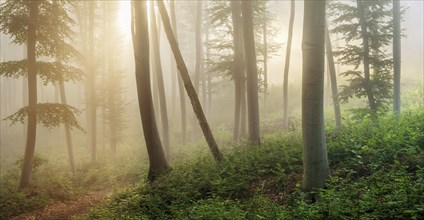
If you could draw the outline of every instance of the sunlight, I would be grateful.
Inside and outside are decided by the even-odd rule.
[[[131,34],[131,5],[131,1],[120,1],[118,18],[118,22],[120,30],[120,32],[124,34],[126,36],[124,37],[129,37]]]

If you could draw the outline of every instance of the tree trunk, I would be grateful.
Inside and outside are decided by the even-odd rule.
[[[302,45],[303,59],[302,96],[302,120],[303,142],[303,162],[304,166],[303,181],[303,189],[308,192],[314,189],[324,187],[327,178],[329,174],[329,170],[326,146],[324,122],[323,103],[324,79],[324,67],[325,23],[325,11],[326,1],[305,1],[304,12],[303,39]]]
[[[132,37],[134,50],[135,68],[136,81],[140,112],[146,145],[148,153],[150,165],[149,167],[148,180],[153,181],[160,175],[167,171],[169,167],[160,139],[156,123],[153,107],[150,78],[149,47],[149,38],[146,2],[144,1],[138,1],[132,0],[132,10],[133,14],[132,19]]]
[[[288,83],[289,69],[290,63],[291,49],[293,33],[293,27],[295,15],[295,0],[291,0],[291,8],[289,25],[288,38],[286,52],[286,54],[284,72],[283,93],[283,127],[284,129],[288,129]]]
[[[195,89],[198,95],[200,92],[200,71],[202,56],[202,44],[201,31],[202,11],[202,1],[200,0],[195,2],[197,2],[197,6],[196,13],[197,11],[196,22],[195,32],[196,52],[196,61],[195,68],[194,83]]]
[[[235,101],[234,116],[233,139],[233,143],[237,145],[239,144],[241,129],[241,108],[242,92],[242,87],[244,71],[244,64],[243,60],[244,58],[242,25],[241,8],[241,1],[231,1],[233,31],[234,58],[233,63],[233,79],[235,87]]]
[[[157,79],[157,86],[159,95],[160,109],[161,118],[162,126],[162,140],[165,153],[166,157],[169,158],[169,150],[170,145],[169,140],[169,131],[168,114],[166,100],[165,88],[162,69],[161,63],[159,43],[160,39],[158,33],[156,22],[156,19],[153,2],[150,3],[150,26],[152,42],[153,54],[153,59],[155,67],[155,71],[154,75],[156,75]]]
[[[94,63],[96,62],[94,58],[95,54],[94,49],[95,51],[94,38],[94,19],[95,1],[89,1],[89,14],[88,37],[88,51],[90,63],[88,63],[88,67],[89,71],[87,78],[88,102],[88,118],[89,130],[88,128],[89,136],[89,143],[91,155],[91,160],[93,163],[96,159],[96,144],[97,146],[96,140],[97,134],[96,136],[97,116],[96,109],[97,105],[96,100],[96,94],[95,81],[96,77],[95,68],[96,68]]]
[[[187,139],[187,120],[186,105],[184,89],[184,85],[181,76],[177,73],[177,78],[179,94],[180,98],[181,110],[181,116],[182,136],[182,140],[183,144],[185,144]],[[174,0],[170,0],[170,9],[172,21],[172,29],[177,42],[178,42],[177,36],[178,36],[176,21],[175,10],[175,4]]]
[[[36,57],[36,46],[37,36],[36,32],[37,28],[38,10],[39,1],[30,1],[29,6],[29,11],[31,20],[28,27],[27,55],[28,63],[28,107],[29,109],[28,114],[27,135],[23,166],[20,180],[19,185],[19,190],[28,187],[31,183],[32,168],[34,157],[36,137],[36,114],[35,110],[37,103],[37,80]]]
[[[71,129],[70,130],[69,126],[65,125],[65,130],[66,140],[69,158],[70,168],[72,173],[75,173],[76,171],[74,156],[73,146],[72,142]],[[63,79],[59,82],[60,96],[62,104],[67,105],[66,95],[65,90]]]
[[[400,96],[400,89],[401,67],[401,23],[400,0],[393,0],[393,51],[394,73],[394,80],[393,103],[393,111],[396,116],[399,116],[401,111],[400,102],[401,97]]]
[[[325,31],[326,37],[327,62],[328,62],[329,73],[331,84],[332,97],[333,101],[334,110],[336,126],[340,127],[342,126],[341,115],[340,106],[338,96],[337,77],[333,54],[331,41],[330,34],[328,28],[328,23],[327,23]]]
[[[254,144],[260,144],[260,126],[259,115],[258,92],[258,77],[257,73],[255,43],[253,29],[253,20],[252,1],[243,1],[241,5],[243,18],[244,47],[245,51],[245,58],[247,81],[247,91],[248,123],[249,141]]]
[[[358,14],[361,31],[361,35],[363,40],[362,44],[363,48],[363,53],[364,75],[364,88],[366,92],[368,99],[369,106],[372,111],[375,112],[377,111],[377,107],[373,93],[371,84],[370,79],[370,68],[369,47],[369,42],[368,35],[367,26],[365,18],[365,9],[361,2],[365,0],[357,0],[357,4]]]
[[[265,10],[265,16],[263,26],[263,44],[264,42],[263,54],[264,64],[263,62],[264,68],[264,92],[263,96],[264,100],[264,108],[263,110],[265,118],[267,117],[267,103],[268,79],[268,51],[267,32],[267,21],[266,8]]]
[[[195,113],[198,119],[204,135],[207,142],[212,153],[216,161],[221,161],[223,157],[216,143],[199,101],[199,99],[196,93],[188,73],[188,71],[178,46],[178,44],[172,30],[167,12],[164,3],[161,1],[157,1],[162,20],[166,34],[175,58],[179,71],[184,82],[185,87],[188,95],[190,99]]]

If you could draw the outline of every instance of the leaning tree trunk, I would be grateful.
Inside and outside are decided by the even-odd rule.
[[[286,54],[284,72],[283,93],[283,128],[286,129],[288,128],[288,81],[289,71],[290,61],[291,49],[293,33],[293,27],[295,15],[295,0],[291,0],[291,8],[289,26],[288,39],[287,43]]]
[[[154,75],[156,75],[157,85],[159,95],[160,109],[161,118],[162,126],[162,136],[163,145],[166,157],[168,158],[170,152],[169,130],[168,115],[166,99],[165,88],[162,69],[161,63],[159,43],[158,29],[157,29],[155,12],[154,9],[154,2],[150,2],[150,27],[152,40],[153,56],[153,62],[155,67],[155,71]]]
[[[393,111],[396,116],[399,116],[401,111],[400,102],[401,97],[400,96],[400,89],[401,67],[401,24],[400,0],[393,0],[393,52],[394,74],[394,80],[393,103]]]
[[[184,89],[184,84],[180,75],[178,74],[177,73],[177,78],[179,94],[180,98],[181,110],[181,116],[182,136],[182,140],[183,144],[185,144],[187,139],[187,120],[186,105]],[[175,4],[174,0],[170,0],[170,10],[172,21],[172,29],[177,42],[177,38],[178,34],[177,29],[175,11]]]
[[[374,95],[372,89],[372,87],[370,77],[370,66],[369,43],[367,27],[365,16],[365,9],[362,2],[365,0],[357,0],[357,7],[360,27],[361,29],[361,33],[363,50],[363,54],[364,76],[364,88],[367,96],[370,109],[375,113],[377,111],[377,107]]]
[[[157,1],[158,6],[166,34],[175,58],[179,71],[184,82],[184,85],[193,107],[193,109],[198,119],[204,135],[210,149],[216,161],[221,161],[223,157],[216,143],[208,123],[205,116],[198,97],[195,90],[188,73],[188,71],[180,51],[175,37],[172,31],[169,18],[164,4],[162,1]]]
[[[324,120],[323,105],[324,79],[324,67],[325,27],[325,1],[305,1],[304,12],[303,39],[302,45],[303,61],[302,92],[302,120],[303,142],[303,162],[304,166],[303,181],[303,189],[308,192],[314,189],[324,187],[327,178],[329,174],[329,167],[326,146]]]
[[[38,10],[39,1],[30,1],[29,6],[29,12],[31,20],[28,27],[27,55],[28,65],[28,116],[27,133],[26,146],[25,150],[23,167],[19,184],[19,190],[27,187],[31,184],[31,180],[32,168],[34,158],[36,137],[36,125],[37,117],[35,109],[37,104],[37,81],[36,48],[36,44],[37,36],[36,32],[37,28]]]
[[[133,0],[132,3],[132,10],[133,14],[132,19],[132,35],[134,51],[136,81],[140,112],[146,145],[150,163],[148,175],[148,180],[153,181],[160,175],[167,171],[169,167],[160,139],[155,117],[154,113],[151,89],[149,59],[149,37],[146,2]]]
[[[338,97],[337,78],[336,70],[334,60],[330,35],[328,28],[328,23],[327,23],[325,31],[326,39],[327,62],[328,62],[329,73],[331,84],[332,96],[334,109],[336,126],[340,127],[342,126],[341,115],[340,106]]]
[[[76,171],[74,156],[73,146],[72,141],[71,130],[69,126],[65,124],[65,131],[67,147],[69,158],[70,168],[72,173],[75,173]],[[65,90],[63,79],[63,77],[59,82],[60,96],[62,104],[67,105],[66,95]]]
[[[260,129],[258,95],[258,85],[257,64],[255,47],[255,43],[253,29],[253,18],[252,1],[243,1],[241,5],[242,11],[243,21],[243,25],[245,57],[246,70],[247,80],[247,91],[248,123],[249,141],[254,144],[260,144]]]

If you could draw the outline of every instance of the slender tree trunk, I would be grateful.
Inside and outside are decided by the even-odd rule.
[[[73,146],[72,142],[71,129],[70,130],[69,126],[65,125],[65,130],[66,140],[69,158],[70,168],[72,173],[75,173],[76,169],[75,164]],[[60,96],[62,104],[67,105],[66,95],[65,90],[63,79],[59,82]]]
[[[160,110],[162,126],[162,140],[165,153],[166,157],[169,158],[169,149],[170,145],[169,140],[169,131],[168,114],[166,100],[165,88],[162,69],[161,64],[160,51],[159,44],[160,44],[156,22],[156,18],[153,4],[155,3],[151,1],[150,6],[150,27],[152,42],[154,62],[156,72],[154,74],[157,78],[157,84],[159,96],[160,106]]]
[[[89,129],[90,134],[89,135],[90,140],[89,143],[91,154],[91,160],[92,162],[96,160],[96,144],[97,146],[96,140],[97,134],[96,129],[97,125],[97,118],[96,107],[97,109],[96,94],[95,81],[96,77],[95,68],[95,62],[94,55],[95,57],[94,46],[94,18],[95,2],[90,0],[89,5],[89,14],[88,37],[88,51],[90,62],[88,65],[89,71],[87,78],[88,92],[88,97],[89,97],[88,101]]]
[[[34,158],[36,137],[36,126],[37,116],[35,110],[37,103],[37,87],[36,46],[37,36],[36,32],[37,28],[38,10],[39,1],[29,1],[29,11],[31,20],[28,27],[27,55],[28,63],[28,107],[29,109],[28,114],[27,135],[23,166],[20,180],[19,185],[19,190],[27,187],[31,184],[31,180],[32,168]]]
[[[179,92],[181,108],[181,116],[182,136],[182,140],[183,144],[185,144],[187,139],[187,120],[186,105],[184,89],[184,84],[180,75],[178,73],[177,75],[177,79]],[[177,38],[178,34],[177,29],[175,11],[175,4],[174,0],[170,0],[170,9],[172,21],[172,29],[177,42],[178,42]]]
[[[375,99],[373,94],[372,87],[370,79],[370,67],[369,46],[369,42],[368,35],[367,26],[365,18],[365,9],[362,2],[365,0],[357,0],[357,5],[359,20],[361,31],[361,35],[363,40],[362,44],[363,48],[363,53],[364,75],[364,86],[368,99],[369,106],[372,111],[375,112],[377,111],[377,107]]]
[[[326,25],[325,33],[326,35],[326,41],[327,59],[329,70],[329,76],[331,83],[331,87],[333,103],[334,109],[336,126],[339,127],[343,126],[342,125],[341,116],[340,106],[338,96],[337,76],[336,71],[331,41],[330,34],[328,29],[328,25]]]
[[[244,58],[242,25],[241,8],[241,1],[231,1],[232,18],[233,28],[233,42],[234,48],[233,73],[233,77],[235,92],[235,102],[234,115],[233,138],[233,143],[237,145],[239,143],[241,131],[241,107],[242,93],[245,91],[242,91],[242,87],[244,71],[244,64],[243,60]]]
[[[401,111],[400,102],[401,99],[400,94],[401,64],[401,23],[400,0],[393,0],[393,51],[394,73],[394,81],[393,104],[393,111],[396,116],[399,116]]]
[[[208,123],[205,116],[198,97],[196,94],[194,87],[189,76],[188,71],[180,51],[175,37],[172,31],[169,18],[164,4],[162,1],[157,1],[158,6],[162,19],[167,37],[174,55],[179,71],[184,82],[184,85],[193,107],[193,109],[198,119],[204,135],[207,142],[212,153],[216,161],[221,161],[223,157],[216,143]]]
[[[260,126],[259,115],[258,92],[258,77],[257,73],[255,43],[253,29],[253,20],[252,1],[243,1],[241,5],[243,18],[244,47],[245,51],[245,58],[247,81],[247,93],[248,101],[247,99],[248,115],[248,123],[249,141],[254,144],[260,144]]]
[[[211,75],[209,71],[210,65],[209,67],[210,52],[210,48],[209,43],[210,45],[209,38],[209,28],[210,26],[208,21],[207,20],[205,30],[206,40],[205,57],[206,61],[205,70],[206,83],[205,96],[207,93],[207,100],[205,100],[206,106],[206,113],[210,119],[211,115],[212,103],[212,87],[211,82],[212,84],[212,79]],[[205,7],[208,8],[208,6]]]
[[[132,37],[134,50],[135,68],[136,81],[140,112],[143,128],[145,140],[149,157],[150,166],[149,167],[148,180],[153,181],[157,177],[167,171],[169,167],[160,139],[153,108],[152,93],[151,93],[149,53],[149,38],[146,2],[144,1],[140,1],[132,0],[132,10],[133,14],[132,19]]]
[[[303,59],[302,96],[302,120],[303,142],[303,162],[304,166],[303,181],[303,189],[308,192],[314,189],[324,187],[327,178],[329,174],[328,158],[327,153],[326,146],[324,122],[323,103],[324,81],[324,66],[325,56],[324,52],[325,44],[325,11],[326,1],[305,1],[304,12],[303,39],[302,45]]]
[[[295,15],[295,0],[291,0],[291,4],[290,19],[289,24],[288,39],[287,43],[286,54],[284,72],[283,93],[283,127],[284,129],[288,129],[288,81],[289,71],[290,61],[291,49],[293,33],[293,27]]]
[[[196,50],[196,61],[195,68],[194,83],[195,89],[198,95],[200,92],[199,88],[200,84],[200,71],[202,56],[202,44],[201,31],[202,11],[202,2],[201,0],[199,1],[195,1],[197,2],[197,6],[196,13],[197,13],[196,20],[195,34]]]

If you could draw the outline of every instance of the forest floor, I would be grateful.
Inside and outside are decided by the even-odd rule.
[[[45,220],[51,220],[78,219],[85,219],[86,214],[89,209],[97,205],[101,202],[110,197],[113,193],[109,190],[104,190],[102,191],[92,192],[86,195],[81,196],[69,201],[54,201],[46,205],[47,206],[40,210],[37,210],[27,213],[11,218],[11,220],[36,220],[40,219]]]

